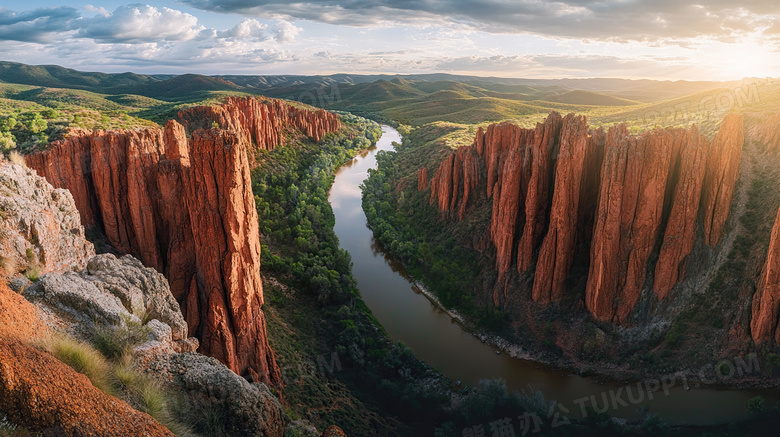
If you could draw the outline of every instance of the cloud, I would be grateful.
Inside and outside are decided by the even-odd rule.
[[[245,19],[232,28],[222,32],[218,32],[217,36],[221,38],[229,38],[241,40],[263,40],[269,38],[268,32],[266,31],[268,26],[253,19]]]
[[[190,6],[210,11],[292,19],[301,19],[333,24],[356,26],[367,26],[381,24],[411,24],[425,22],[432,24],[466,25],[481,31],[496,33],[533,33],[557,37],[572,37],[605,40],[654,40],[662,38],[726,37],[752,30],[757,23],[765,23],[777,20],[779,11],[775,0],[742,0],[737,4],[732,0],[712,0],[705,2],[666,0],[644,1],[564,0],[553,1],[531,0],[446,0],[433,1],[397,0],[314,0],[289,2],[278,0],[180,0]]]
[[[295,26],[291,23],[284,20],[280,20],[276,25],[276,33],[275,37],[278,42],[283,43],[289,43],[295,41],[296,36],[303,30]]]
[[[88,12],[90,12],[104,16],[108,16],[111,14],[110,13],[106,8],[102,7],[97,7],[93,5],[87,5],[83,8]]]
[[[84,38],[91,38],[99,42],[144,42],[167,41],[184,41],[193,39],[206,28],[198,24],[198,20],[195,16],[176,10],[165,7],[159,9],[148,5],[119,6],[113,13],[107,16],[100,15],[90,18],[79,20],[79,30],[77,36]]]
[[[23,12],[16,12],[0,7],[0,40],[8,40],[26,42],[44,42],[51,41],[53,34],[67,31],[71,28],[73,21],[79,18],[78,11],[74,8],[64,6],[51,8],[41,8]]]
[[[108,12],[105,8],[88,5],[82,9],[96,15],[82,18],[77,9],[67,7],[35,9],[31,11],[17,12],[0,8],[0,40],[8,40],[43,43],[60,42],[69,38],[91,39],[99,43],[117,43],[124,44],[178,42],[194,40],[221,39],[243,40],[258,42],[274,42],[285,44],[293,42],[302,29],[285,20],[277,20],[272,29],[255,19],[247,18],[230,29],[220,30],[206,27],[198,23],[198,18],[190,14],[171,8],[137,4],[117,7],[113,12]]]

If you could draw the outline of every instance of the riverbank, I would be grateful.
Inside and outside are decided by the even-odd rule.
[[[367,241],[365,245],[372,245],[373,256],[382,253],[395,272],[407,275],[408,289],[413,289],[428,305],[436,308],[436,313],[414,308],[413,313],[425,318],[447,318],[440,324],[455,325],[482,347],[478,348],[455,333],[437,343],[450,343],[462,353],[449,353],[439,344],[419,338],[419,334],[446,330],[435,324],[413,322],[419,328],[415,331],[407,327],[412,316],[407,314],[398,328],[393,328],[395,312],[382,316],[377,308],[382,306],[419,305],[405,298],[366,300],[391,335],[420,346],[413,348],[422,358],[450,377],[473,385],[482,377],[502,377],[516,390],[527,389],[528,384],[540,384],[548,399],[567,404],[582,397],[617,391],[630,384],[648,383],[650,390],[666,381],[669,394],[664,394],[663,405],[653,401],[652,410],[671,423],[723,423],[746,416],[746,401],[760,394],[773,402],[772,393],[765,392],[767,378],[759,373],[764,365],[755,366],[749,357],[732,357],[726,364],[716,360],[701,373],[702,368],[654,372],[643,369],[630,369],[627,360],[622,360],[619,365],[588,362],[553,353],[550,348],[540,348],[525,344],[518,344],[477,325],[472,318],[448,305],[417,277],[409,278],[413,268],[406,263],[406,258],[418,256],[428,262],[435,263],[443,258],[418,255],[430,241],[422,234],[413,234],[408,239],[403,226],[417,229],[422,222],[417,222],[428,203],[420,198],[407,174],[395,174],[392,160],[397,159],[388,151],[378,157],[380,171],[372,171],[369,180],[364,183],[363,209],[368,217],[400,217],[398,222],[378,224],[367,219],[366,223],[379,240],[387,243],[383,246]],[[724,374],[725,378],[718,377],[716,366],[735,369],[733,375]],[[712,415],[709,404],[718,404],[725,412]],[[460,255],[451,250],[443,252],[451,263]],[[438,228],[450,222],[433,220],[427,226]],[[584,319],[571,329],[572,334],[587,326]],[[380,193],[368,203],[365,198],[365,192]],[[404,294],[396,288],[386,293]],[[447,238],[456,232],[446,228]],[[353,222],[349,229],[354,232],[357,225]],[[690,407],[697,404],[701,407],[696,411]],[[629,411],[615,413],[631,416]],[[483,368],[481,372],[474,370],[474,366]],[[383,276],[373,281],[386,281]],[[356,265],[354,270],[364,268]]]

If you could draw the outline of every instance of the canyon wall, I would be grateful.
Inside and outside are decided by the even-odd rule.
[[[754,342],[758,345],[770,344],[780,345],[780,328],[779,324],[780,314],[780,211],[779,209],[772,229],[767,257],[760,276],[756,292],[753,298],[751,324],[751,334]]]
[[[338,116],[325,110],[312,111],[297,107],[280,100],[249,97],[228,97],[223,105],[198,106],[179,111],[177,119],[191,130],[199,128],[207,129],[217,126],[235,133],[247,144],[253,144],[257,149],[271,150],[284,143],[286,134],[291,133],[301,133],[318,142],[328,133],[337,131],[340,127]]]
[[[27,163],[54,186],[68,189],[73,195],[84,225],[100,228],[116,251],[133,255],[165,275],[185,317],[190,335],[200,338],[200,352],[217,358],[235,372],[256,381],[281,385],[280,372],[268,343],[264,315],[262,311],[263,293],[260,275],[260,246],[257,214],[251,189],[249,147],[271,149],[279,145],[289,122],[306,128],[304,134],[317,138],[340,127],[336,116],[329,113],[304,111],[293,107],[285,109],[280,101],[265,102],[252,98],[241,98],[216,107],[197,107],[179,115],[194,132],[188,137],[185,127],[177,121],[170,120],[164,128],[127,131],[73,131],[64,139],[51,144],[47,150],[27,157]],[[220,114],[221,118],[203,122],[209,129],[197,128],[199,114]],[[214,122],[227,129],[210,128]]]
[[[590,252],[584,299],[585,306],[598,319],[628,325],[649,275],[655,297],[662,301],[682,279],[687,260],[694,247],[697,223],[702,223],[704,242],[713,247],[721,241],[733,197],[744,139],[742,115],[730,114],[723,120],[720,131],[710,143],[694,126],[687,129],[658,129],[632,136],[625,125],[612,126],[607,131],[590,129],[584,117],[551,115],[534,129],[523,129],[511,123],[494,124],[478,130],[473,145],[459,149],[442,162],[431,179],[431,203],[447,214],[462,220],[469,206],[470,193],[482,184],[493,205],[489,235],[495,247],[499,287],[505,291],[508,271],[514,266],[519,273],[533,272],[532,299],[541,303],[560,301],[566,294],[566,284],[578,245],[586,245]],[[647,268],[656,249],[659,257],[652,271]],[[499,304],[507,298],[497,292],[493,299]]]

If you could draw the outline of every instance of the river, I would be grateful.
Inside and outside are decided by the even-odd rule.
[[[577,417],[583,406],[604,406],[602,395],[610,402],[609,415],[634,419],[639,417],[638,408],[641,404],[670,424],[713,424],[730,422],[746,416],[746,401],[758,393],[747,390],[725,390],[694,388],[686,389],[679,378],[671,389],[654,391],[652,401],[644,390],[641,397],[636,384],[625,384],[636,402],[629,401],[627,389],[617,383],[601,383],[594,379],[547,367],[535,362],[511,358],[505,353],[497,354],[495,348],[483,343],[435,305],[412,284],[402,266],[391,259],[374,239],[362,209],[360,184],[366,179],[368,168],[376,168],[375,154],[381,150],[393,150],[392,141],[401,142],[400,134],[390,126],[382,126],[384,134],[375,147],[365,151],[339,169],[329,196],[335,216],[335,230],[342,248],[350,252],[353,263],[353,273],[364,300],[392,338],[409,346],[418,357],[450,378],[471,386],[486,378],[504,378],[510,388],[520,391],[531,386],[543,392],[547,400],[555,400]]]

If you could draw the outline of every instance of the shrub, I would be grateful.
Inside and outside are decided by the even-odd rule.
[[[670,346],[674,346],[678,345],[681,341],[683,337],[684,325],[678,322],[673,324],[671,328],[666,332],[665,339],[666,343]]]
[[[27,248],[25,256],[28,264],[24,274],[29,280],[33,282],[37,282],[42,272],[42,268],[38,259],[37,254],[33,248]]]
[[[91,339],[94,346],[107,358],[113,360],[117,360],[127,355],[131,354],[133,346],[143,343],[148,337],[149,329],[141,322],[129,316],[123,317],[124,324],[117,326],[98,327],[93,334]]]
[[[748,400],[746,406],[748,411],[752,414],[758,414],[764,411],[766,406],[765,403],[765,399],[761,396],[757,396]]]
[[[776,370],[780,369],[780,355],[776,353],[770,353],[766,355],[766,371],[769,375],[773,375]]]
[[[0,256],[0,269],[4,270],[8,276],[14,275],[17,271],[18,265],[16,260],[14,257],[10,257]]]
[[[110,379],[113,389],[117,396],[139,411],[147,413],[171,431],[178,436],[192,435],[192,430],[174,417],[172,407],[179,401],[175,395],[167,393],[158,381],[134,368],[132,364],[132,360],[129,355],[125,355],[113,365]]]
[[[14,150],[8,154],[8,157],[9,161],[13,163],[21,166],[26,167],[26,162],[24,158],[21,154]]]

